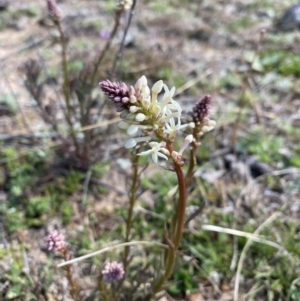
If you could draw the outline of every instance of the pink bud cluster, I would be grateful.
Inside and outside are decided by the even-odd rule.
[[[196,123],[194,124],[199,124],[203,123],[204,119],[208,117],[209,115],[210,108],[211,104],[211,96],[209,95],[207,95],[205,96],[195,104],[191,113],[193,120]]]
[[[61,233],[60,233],[56,230],[54,230],[50,232],[44,239],[46,243],[48,251],[54,250],[57,251],[64,251],[66,248],[65,236]]]
[[[108,97],[110,99],[114,102],[117,112],[120,112],[124,110],[129,110],[129,99],[130,99],[128,86],[123,82],[112,82],[108,80],[106,80],[99,83],[99,84],[102,90]]]
[[[109,283],[113,283],[123,278],[125,273],[122,264],[115,261],[111,262],[107,262],[103,270],[102,271],[102,276],[104,281]]]

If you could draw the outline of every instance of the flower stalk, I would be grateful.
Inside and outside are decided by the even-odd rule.
[[[73,113],[71,103],[71,95],[70,86],[69,71],[67,55],[67,40],[62,28],[61,22],[61,18],[54,18],[53,21],[59,33],[60,42],[62,49],[62,60],[63,80],[64,78],[63,85],[63,90],[66,106],[66,110],[65,114],[66,120],[70,129],[70,134],[74,143],[77,155],[78,153],[79,155],[79,145],[77,140],[73,122],[72,121],[72,117]]]
[[[77,283],[74,281],[71,266],[72,265],[68,265],[64,267],[64,268],[66,272],[66,276],[68,280],[70,287],[70,293],[72,297],[75,301],[79,301],[81,300]],[[69,260],[68,256],[68,252],[67,248],[62,251],[62,252],[65,261],[67,261]]]
[[[139,157],[137,154],[139,150],[140,149],[138,149],[135,154],[133,160],[133,171],[132,180],[129,198],[129,203],[128,214],[126,220],[126,226],[125,243],[129,242],[130,240],[130,236],[132,227],[133,219],[133,213],[134,207],[136,200],[136,195],[139,185]],[[128,264],[128,259],[130,247],[129,246],[125,246],[123,263],[124,271],[126,272]]]
[[[177,177],[178,185],[178,189],[179,195],[177,207],[175,212],[174,212],[176,223],[172,233],[173,241],[169,241],[169,249],[167,253],[166,264],[166,268],[164,273],[154,286],[151,294],[148,300],[151,300],[155,295],[157,293],[161,290],[166,281],[169,279],[173,272],[177,256],[177,254],[183,234],[184,228],[185,213],[187,202],[187,198],[186,183],[184,175],[182,168],[182,164],[174,159],[173,158],[174,169]],[[170,144],[168,147],[169,151],[172,152],[174,147]]]
[[[175,91],[175,87],[169,89],[161,80],[155,83],[150,90],[148,86],[146,77],[142,76],[135,85],[128,87],[124,82],[111,82],[108,80],[100,82],[100,86],[102,90],[114,104],[117,112],[119,112],[122,120],[122,128],[127,130],[128,135],[133,136],[125,144],[125,148],[137,148],[136,159],[140,156],[150,155],[154,163],[158,163],[159,159],[167,160],[172,159],[173,169],[176,174],[178,186],[178,199],[176,208],[173,214],[171,230],[169,234],[165,232],[165,240],[168,244],[168,248],[165,257],[165,269],[162,275],[155,282],[147,299],[150,301],[163,287],[173,273],[184,230],[185,220],[185,214],[187,203],[187,185],[189,185],[193,175],[196,164],[196,153],[197,149],[200,144],[197,140],[205,133],[214,128],[215,122],[209,119],[208,115],[210,107],[210,96],[206,96],[196,103],[189,115],[188,124],[181,124],[181,118],[182,108],[173,98]],[[126,242],[130,242],[130,230],[132,226],[132,215],[137,187],[138,179],[138,171],[136,166],[135,169],[130,196],[128,217],[126,223]],[[185,163],[184,152],[191,144],[190,157],[187,173],[185,177],[183,167]],[[178,135],[183,133],[187,134],[181,147],[176,151],[174,144]],[[127,258],[130,250],[125,248],[124,267],[126,269],[128,265]],[[140,148],[144,145],[148,145],[150,149],[140,152]],[[159,99],[159,94],[164,88],[164,93],[163,97]]]
[[[56,251],[60,252],[63,256],[64,260],[67,261],[70,259],[68,255],[69,255],[68,247],[65,241],[65,236],[61,233],[56,230],[52,230],[44,239],[46,243],[46,248],[50,251]],[[66,276],[68,280],[70,287],[70,293],[73,298],[75,301],[79,301],[80,299],[80,295],[77,283],[75,281],[73,278],[73,274],[72,272],[71,265],[66,265],[64,268],[66,272]]]

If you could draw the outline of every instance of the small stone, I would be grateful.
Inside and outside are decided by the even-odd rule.
[[[292,31],[296,29],[300,29],[300,0],[298,3],[288,8],[284,13],[280,19],[277,25],[277,27],[279,30],[286,31]]]

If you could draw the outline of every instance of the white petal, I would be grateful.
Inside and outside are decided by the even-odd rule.
[[[137,154],[140,156],[145,156],[151,154],[152,150],[152,149],[145,151]]]
[[[154,93],[159,94],[161,91],[163,87],[163,82],[164,81],[160,80],[158,81],[153,85],[152,90]]]
[[[125,148],[132,148],[136,146],[137,142],[136,143],[135,139],[132,138],[128,140],[127,141],[125,144]]]
[[[170,92],[169,89],[166,84],[163,84],[163,87],[166,93],[169,93]]]
[[[173,88],[170,90],[170,97],[173,97],[175,93],[176,88],[175,87],[171,87]]]
[[[135,84],[134,88],[138,91],[140,91],[142,87],[142,78],[140,78],[140,80],[139,78]]]
[[[141,79],[142,83],[143,86],[147,86],[147,80],[146,76],[143,75],[140,79]]]
[[[150,90],[148,86],[145,86],[142,90],[143,96],[145,97],[149,97],[150,94]]]
[[[157,163],[158,161],[158,154],[159,153],[156,152],[152,153],[152,159],[154,163]]]
[[[165,159],[166,160],[168,160],[168,157],[165,155],[159,152],[157,152],[157,156],[158,156]]]
[[[131,136],[136,134],[137,133],[139,128],[135,125],[130,125],[127,131],[127,134]]]

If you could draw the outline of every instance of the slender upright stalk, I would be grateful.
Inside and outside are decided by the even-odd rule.
[[[105,286],[103,285],[102,278],[102,274],[98,279],[98,287],[100,294],[101,292],[101,296],[103,299],[103,301],[109,301],[108,297],[109,297]]]
[[[135,8],[137,0],[133,0],[132,6],[131,7],[129,16],[127,24],[125,29],[124,32],[119,50],[115,58],[112,69],[112,77],[114,77],[116,72],[117,63],[122,57],[125,44],[125,40],[131,23],[135,10]]]
[[[194,170],[196,163],[196,156],[197,146],[197,142],[193,141],[191,144],[191,147],[189,159],[189,164],[188,169],[186,175],[186,185],[188,186],[191,181],[191,180],[193,176]],[[193,136],[195,137],[197,136],[197,132],[195,128],[193,131]]]
[[[169,249],[167,253],[166,266],[165,272],[158,281],[155,285],[149,299],[150,300],[160,291],[164,284],[169,278],[173,272],[179,246],[182,238],[184,227],[185,212],[186,208],[187,200],[186,181],[185,180],[183,171],[180,162],[173,160],[175,172],[176,172],[178,184],[179,193],[179,197],[177,207],[174,215],[176,215],[176,224],[174,228],[174,232],[172,236],[174,241],[169,242]],[[171,153],[174,147],[170,144],[166,145]]]
[[[139,184],[139,167],[138,163],[140,157],[137,155],[139,151],[137,148],[133,162],[133,169],[132,182],[130,191],[129,202],[129,206],[128,213],[126,221],[126,226],[125,243],[130,241],[130,236],[133,220],[133,211],[136,200],[136,194]],[[128,265],[128,258],[130,246],[126,246],[124,252],[124,257],[123,264],[125,273]]]
[[[74,127],[72,121],[72,117],[71,96],[70,89],[69,72],[68,68],[67,51],[67,41],[63,31],[62,28],[60,20],[59,19],[54,21],[55,25],[56,25],[59,32],[60,37],[60,41],[62,49],[62,66],[64,81],[63,86],[63,90],[67,109],[66,114],[66,119],[68,124],[70,128],[70,133],[76,149],[77,154],[79,154],[79,146],[76,137]]]
[[[122,14],[120,11],[116,11],[115,18],[115,22],[113,28],[110,33],[109,39],[106,42],[104,47],[95,60],[91,74],[89,78],[83,79],[83,85],[89,84],[93,89],[98,79],[98,71],[104,58],[106,54],[110,48],[112,42],[119,28]],[[81,118],[80,122],[82,127],[88,125],[89,118],[90,114],[92,99],[93,101],[92,94],[89,94],[85,103],[83,100],[80,105],[81,113]],[[89,158],[91,141],[91,133],[85,131],[84,136],[85,143],[84,144],[84,151],[86,155],[86,158]],[[84,109],[86,109],[86,113],[84,113]]]
[[[76,283],[73,278],[71,267],[71,265],[66,265],[65,268],[67,275],[66,274],[70,287],[70,292],[72,297],[75,301],[79,301],[80,299],[78,287]],[[67,261],[68,261],[68,252],[66,248],[63,252],[64,260]]]
[[[94,86],[97,79],[97,76],[98,70],[103,60],[105,55],[110,48],[112,41],[115,36],[120,25],[120,20],[122,15],[122,11],[116,11],[115,17],[115,21],[114,26],[110,34],[109,38],[106,43],[103,50],[101,52],[96,60],[91,76],[91,78],[90,83],[92,87]]]

